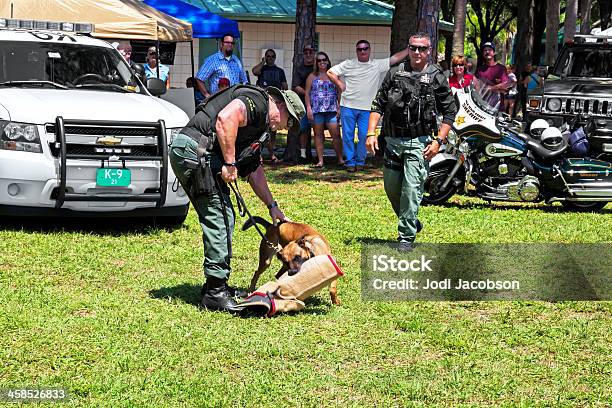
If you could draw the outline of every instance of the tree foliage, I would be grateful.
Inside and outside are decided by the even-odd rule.
[[[489,41],[494,41],[497,36],[510,25],[517,16],[516,0],[470,0],[470,5],[467,20],[472,29],[467,38],[472,44],[480,57],[480,47],[482,43]]]

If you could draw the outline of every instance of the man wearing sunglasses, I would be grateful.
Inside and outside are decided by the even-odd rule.
[[[206,99],[218,91],[219,78],[228,78],[231,86],[237,84],[246,84],[248,81],[242,64],[238,57],[233,54],[233,50],[235,43],[235,39],[233,35],[229,33],[224,35],[219,42],[219,51],[213,54],[206,59],[200,68],[196,75],[196,85],[199,90]]]
[[[255,194],[267,207],[273,223],[289,220],[280,209],[270,192],[260,158],[261,148],[266,139],[265,132],[299,127],[299,123],[306,111],[296,92],[269,87],[265,90],[249,85],[236,85],[219,92],[198,106],[198,111],[172,143],[169,153],[170,164],[197,213],[201,225],[204,248],[204,272],[206,282],[202,290],[201,306],[206,309],[237,312],[235,297],[246,296],[227,285],[231,270],[230,266],[232,241],[235,217],[229,194],[228,183],[232,183],[239,177],[246,177]]]
[[[362,169],[365,164],[366,154],[365,142],[371,103],[375,96],[380,83],[381,75],[389,70],[390,66],[396,65],[407,57],[408,53],[407,48],[393,55],[389,58],[375,59],[370,59],[371,45],[367,40],[359,40],[356,45],[356,59],[346,60],[326,71],[330,79],[342,92],[340,105],[343,148],[346,158],[345,162],[347,171],[354,172]],[[357,125],[357,141],[355,141],[355,129]]]
[[[383,131],[387,142],[384,154],[385,160],[383,173],[384,189],[399,220],[398,225],[399,250],[410,250],[418,232],[422,227],[417,217],[424,189],[424,183],[428,173],[428,162],[434,157],[445,142],[457,111],[449,85],[441,67],[430,62],[431,43],[427,33],[416,33],[409,38],[409,63],[403,63],[388,72],[371,106],[366,144],[369,151],[375,153],[378,148],[378,140],[375,130],[380,118],[384,114]],[[438,128],[437,115],[443,115],[442,125]]]

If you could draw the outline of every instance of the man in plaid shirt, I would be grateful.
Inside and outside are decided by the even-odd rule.
[[[222,37],[219,51],[208,57],[200,68],[196,76],[196,86],[206,99],[218,91],[219,78],[227,78],[230,82],[230,86],[241,83],[241,84],[248,83],[247,78],[241,62],[233,53],[234,39],[232,34],[227,34]]]

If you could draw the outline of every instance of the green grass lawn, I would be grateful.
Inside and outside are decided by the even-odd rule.
[[[365,302],[360,298],[360,243],[370,239],[394,240],[397,223],[383,191],[379,169],[353,176],[331,166],[321,172],[304,166],[268,168],[271,190],[289,218],[313,225],[327,237],[346,276],[337,284],[342,307],[331,307],[326,290],[310,300],[304,313],[267,319],[243,319],[216,312],[201,312],[196,306],[202,279],[201,231],[193,210],[182,227],[171,231],[147,227],[82,223],[7,224],[0,228],[0,388],[57,386],[66,388],[72,398],[66,405],[83,407],[278,406],[611,406],[610,378],[612,374],[610,330],[611,302]],[[559,205],[486,204],[478,200],[456,197],[447,205],[422,208],[420,217],[426,226],[418,239],[423,242],[551,242],[580,243],[612,241],[612,212],[609,206],[600,214],[564,213]],[[253,229],[243,232],[236,228],[232,283],[246,287],[257,264],[258,236]],[[243,182],[241,187],[253,214],[268,214]],[[260,282],[274,274],[271,268]]]

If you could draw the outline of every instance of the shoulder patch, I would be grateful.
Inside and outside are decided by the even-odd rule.
[[[245,99],[247,108],[250,112],[254,112],[255,110],[255,104],[253,100],[248,96],[245,96]]]

